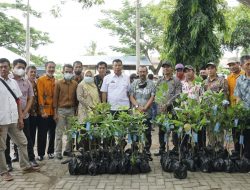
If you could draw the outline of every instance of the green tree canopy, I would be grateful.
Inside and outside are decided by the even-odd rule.
[[[185,64],[189,64],[199,68],[203,65],[210,61],[218,61],[221,55],[220,46],[220,42],[215,33],[217,31],[222,31],[226,29],[225,21],[223,16],[224,4],[219,0],[191,0],[187,2],[186,0],[177,0],[175,9],[170,18],[170,23],[168,28],[164,34],[164,43],[165,51],[162,57],[171,61],[175,64],[180,62]]]
[[[23,56],[25,55],[26,32],[26,28],[25,27],[21,22],[20,20],[15,17],[8,14],[8,10],[10,10],[14,9],[19,11],[24,14],[26,14],[27,6],[24,4],[19,0],[17,0],[16,3],[0,3],[0,45],[1,47],[5,47],[10,50]],[[31,48],[36,49],[40,46],[45,45],[52,42],[49,38],[49,37],[48,33],[37,30],[31,26],[30,30],[31,44]],[[45,58],[40,56],[32,55],[31,56],[31,60],[38,64],[41,64],[44,60]],[[34,10],[31,10],[30,13],[34,16],[39,17],[42,15]]]

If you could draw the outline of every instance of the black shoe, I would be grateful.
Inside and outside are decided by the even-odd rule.
[[[49,159],[54,159],[54,157],[55,157],[53,153],[49,153],[48,156]]]
[[[62,154],[60,153],[58,154],[56,154],[56,158],[59,160],[62,160],[63,158]]]
[[[42,156],[38,156],[37,160],[39,161],[43,161],[44,159],[44,157]]]
[[[154,156],[162,156],[160,155],[164,154],[165,151],[163,150],[159,150],[159,152],[155,153],[154,152]]]
[[[72,153],[67,151],[64,151],[63,154],[63,156],[72,157]]]
[[[35,160],[31,160],[33,161],[30,161],[31,166],[34,167],[38,167],[39,165]]]
[[[8,164],[7,163],[8,172],[14,171],[13,170],[12,163]]]
[[[19,162],[19,158],[18,157],[14,157],[12,160],[12,162]]]

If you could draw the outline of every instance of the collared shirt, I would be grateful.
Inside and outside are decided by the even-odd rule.
[[[32,85],[29,80],[24,78],[23,76],[22,78],[18,79],[18,80],[13,78],[17,83],[22,93],[22,95],[20,99],[21,101],[21,107],[23,111],[24,111],[27,105],[28,96],[29,97],[34,97],[34,94]],[[24,119],[27,119],[29,117],[29,113],[27,113],[24,117]]]
[[[204,82],[204,89],[205,91],[210,90],[214,92],[220,93],[219,92],[222,90],[226,99],[228,99],[228,85],[227,81],[224,77],[220,77],[218,76],[212,80],[209,79],[211,78],[207,78]]]
[[[81,75],[75,75],[74,78],[74,82],[75,80],[78,84],[83,80],[83,76]]]
[[[231,105],[235,105],[236,103],[236,97],[234,95],[234,90],[236,85],[236,81],[239,76],[244,74],[246,72],[242,71],[240,73],[236,74],[232,73],[227,77],[229,92],[229,98]]]
[[[184,81],[182,81],[182,92],[188,94],[188,96],[189,98],[199,100],[199,98],[202,94],[202,86],[198,84],[195,84],[195,81],[189,82],[186,80]]]
[[[168,85],[168,92],[166,94],[166,103],[162,104],[163,105],[158,105],[159,110],[161,107],[165,107],[172,104],[175,99],[182,91],[182,86],[181,82],[177,77],[173,77],[173,75],[170,79],[166,80],[163,75],[163,77],[159,78],[159,80],[157,82],[156,88],[157,87],[163,83],[166,82]]]
[[[50,77],[46,75],[42,76],[37,80],[38,97],[38,101],[41,114],[45,113],[50,116],[53,115],[54,115],[53,102],[53,98],[55,83],[55,79],[54,77]]]
[[[55,85],[53,100],[53,104],[54,108],[69,108],[76,107],[77,98],[76,97],[77,82],[73,80],[69,81],[67,81],[63,79],[62,79],[58,81],[57,81]]]
[[[18,111],[17,104],[14,98],[9,91],[1,81],[0,82],[0,98],[1,102],[0,111],[0,125],[6,125],[14,123],[17,123],[18,119]],[[17,83],[14,79],[9,78],[6,80],[1,77],[7,84],[10,88],[15,94],[18,98],[21,98],[22,94],[22,93]]]
[[[239,77],[238,78],[236,82],[236,86],[234,92],[234,96],[237,96],[238,97],[243,101],[246,108],[250,108],[250,78],[247,78],[246,75],[242,75]]]
[[[30,84],[31,82],[33,88],[34,96],[31,108],[29,112],[31,116],[35,116],[39,115],[40,111],[39,112],[38,100],[38,96],[37,85],[36,81],[30,81]]]
[[[122,74],[119,76],[118,76],[114,74],[110,74],[106,76],[105,75],[101,89],[101,92],[106,92],[107,94],[107,101],[111,106],[111,110],[117,111],[115,110],[120,110],[120,106],[121,107],[125,106],[129,108],[130,105],[128,95],[129,88],[130,82],[129,77],[126,75]]]
[[[139,79],[137,80],[135,80],[131,85],[129,92],[129,94],[133,96],[140,107],[141,106],[145,106],[150,98],[153,96],[155,96],[155,93],[156,89],[154,84],[153,81],[152,81],[148,79],[146,81],[147,84],[145,88],[139,88],[139,84],[141,80]],[[147,112],[148,116],[150,116],[152,111],[151,108],[148,108]]]

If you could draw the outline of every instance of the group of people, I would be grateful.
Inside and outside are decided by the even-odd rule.
[[[169,61],[162,62],[162,66],[163,76],[154,81],[154,77],[148,74],[148,70],[146,66],[140,66],[138,72],[138,76],[130,77],[123,73],[123,63],[119,58],[112,61],[113,73],[107,74],[107,63],[101,61],[96,66],[98,73],[96,76],[91,70],[86,70],[82,73],[83,65],[79,60],[72,64],[65,64],[63,67],[63,79],[56,80],[54,76],[56,64],[51,61],[45,63],[46,73],[37,79],[36,67],[32,65],[28,66],[24,60],[18,59],[13,61],[13,68],[11,73],[11,65],[9,60],[5,58],[0,58],[0,98],[2,102],[0,109],[0,173],[4,180],[8,181],[14,179],[9,172],[13,170],[12,165],[12,161],[19,161],[21,169],[25,172],[30,172],[39,171],[39,165],[36,160],[43,161],[46,151],[49,159],[55,158],[60,160],[65,156],[72,156],[72,146],[71,137],[67,136],[66,145],[63,152],[63,135],[70,127],[69,119],[73,116],[77,115],[79,124],[83,124],[85,119],[93,108],[100,102],[108,102],[111,106],[110,114],[118,114],[122,111],[126,111],[131,107],[143,113],[148,117],[144,124],[148,127],[145,133],[146,140],[145,151],[150,156],[150,148],[152,143],[151,136],[151,121],[155,114],[155,110],[157,107],[157,113],[171,113],[173,109],[173,103],[180,93],[187,93],[189,97],[198,100],[204,91],[210,90],[216,92],[223,91],[226,98],[230,100],[231,106],[243,100],[245,107],[250,108],[250,55],[242,56],[240,61],[233,59],[227,62],[231,72],[227,79],[217,76],[217,67],[213,62],[208,63],[204,69],[200,71],[200,75],[204,80],[204,88],[195,84],[194,81],[196,76],[195,69],[190,65],[184,65],[180,63],[174,67]],[[154,100],[158,85],[168,83],[168,90],[165,94],[166,103],[156,106]],[[165,132],[159,128],[159,151],[154,155],[158,156],[165,152],[165,143],[164,138]],[[246,156],[250,158],[250,130],[245,130],[244,146]],[[204,128],[198,135],[198,143],[201,147],[206,141],[206,132]],[[15,145],[14,159],[11,160],[10,153],[10,138]],[[178,135],[173,133],[173,142],[174,146],[178,146]],[[37,142],[37,153],[38,157],[35,160],[34,146]],[[239,145],[237,140],[235,140],[235,150],[239,151]],[[234,131],[234,138],[238,139],[238,134]]]

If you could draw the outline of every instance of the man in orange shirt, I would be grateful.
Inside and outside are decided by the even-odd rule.
[[[49,159],[53,159],[54,157],[54,150],[55,132],[56,124],[53,118],[54,114],[53,103],[53,98],[55,83],[54,73],[56,64],[54,62],[50,61],[46,63],[45,62],[46,73],[47,74],[41,77],[37,80],[38,100],[39,107],[41,115],[41,121],[39,122],[38,131],[38,136],[37,140],[38,146],[38,160],[41,161],[44,159],[45,152],[47,140],[47,134],[48,132],[49,143],[47,152]]]
[[[236,81],[239,76],[245,73],[243,72],[245,71],[241,70],[240,63],[238,59],[233,57],[234,58],[229,58],[227,62],[228,67],[229,65],[230,73],[227,78],[229,90],[229,99],[231,106],[235,105],[236,103],[236,98],[234,95],[234,90],[236,85]],[[238,154],[240,150],[240,146],[238,140],[240,135],[239,131],[238,133],[234,127],[232,130],[232,132],[234,143],[234,147],[237,154]]]

